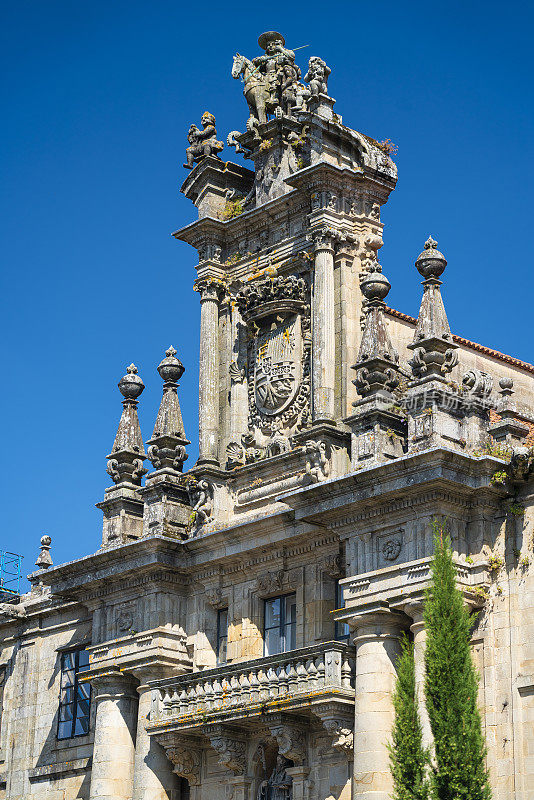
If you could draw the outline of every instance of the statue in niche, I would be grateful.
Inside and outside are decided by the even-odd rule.
[[[188,140],[190,145],[186,150],[186,158],[187,162],[183,166],[189,169],[193,168],[195,164],[201,161],[208,156],[213,156],[220,158],[218,154],[224,147],[223,143],[217,140],[217,134],[214,115],[208,112],[204,112],[201,119],[202,131],[194,124],[191,125],[188,133]]]
[[[322,59],[316,56],[314,56],[309,59],[308,71],[303,80],[308,83],[312,97],[316,97],[320,94],[327,95],[327,86],[328,80],[331,70]]]
[[[282,755],[278,754],[274,768],[269,778],[261,783],[259,788],[257,800],[292,800],[292,778],[287,773],[287,767],[292,766],[292,762],[287,759]]]

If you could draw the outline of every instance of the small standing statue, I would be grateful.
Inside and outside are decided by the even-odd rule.
[[[258,800],[291,800],[292,796],[292,778],[287,774],[286,769],[292,764],[283,755],[278,754],[275,766],[268,780],[262,782],[259,788],[258,795]]]
[[[327,86],[328,80],[331,70],[321,58],[316,56],[314,56],[309,59],[308,71],[304,79],[309,85],[312,97],[316,97],[320,94],[327,95]]]
[[[203,129],[201,130],[194,124],[191,125],[188,133],[188,140],[190,145],[186,150],[186,156],[187,162],[183,166],[191,170],[196,163],[211,155],[219,158],[218,153],[222,150],[224,146],[223,142],[217,140],[217,134],[214,115],[208,112],[204,112],[201,119]]]

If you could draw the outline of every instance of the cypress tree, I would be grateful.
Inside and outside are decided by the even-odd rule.
[[[394,785],[393,800],[427,800],[429,796],[429,788],[425,770],[429,757],[422,744],[422,729],[418,714],[415,683],[414,652],[413,644],[404,636],[402,642],[402,650],[396,665],[397,671],[396,687],[393,696],[393,703],[395,711],[395,718],[391,741],[389,745],[391,769]]]
[[[425,680],[426,703],[434,741],[433,794],[436,800],[490,800],[491,794],[485,762],[486,751],[480,717],[477,707],[478,678],[471,659],[470,638],[472,620],[463,600],[463,595],[456,586],[456,570],[453,562],[450,541],[443,527],[436,521],[433,525],[435,537],[435,551],[432,567],[431,585],[427,593],[424,613],[427,635],[425,658],[426,675]]]

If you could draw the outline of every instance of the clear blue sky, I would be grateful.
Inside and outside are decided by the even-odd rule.
[[[322,56],[333,69],[329,87],[346,124],[381,140],[389,138],[398,145],[399,183],[383,213],[385,228],[381,262],[392,284],[391,305],[416,315],[422,290],[412,262],[431,233],[449,260],[443,292],[452,328],[459,334],[527,360],[533,360],[531,238],[533,210],[532,6],[516,2],[301,2],[238,3],[95,0],[90,3],[20,0],[2,5],[1,159],[2,321],[3,522],[0,546],[24,554],[24,575],[32,571],[42,533],[51,534],[55,564],[97,550],[101,535],[101,512],[93,507],[110,481],[104,469],[121,411],[117,382],[133,359],[147,387],[139,404],[144,439],[149,439],[162,390],[155,368],[172,342],[186,367],[179,394],[191,445],[189,465],[196,459],[199,297],[192,292],[194,251],[170,238],[170,232],[194,219],[194,208],[180,194],[187,129],[207,109],[216,114],[220,139],[233,129],[243,129],[247,114],[240,84],[229,76],[233,53],[257,54],[257,35],[268,28],[283,31],[289,46],[312,45],[298,55],[302,66],[313,53]]]

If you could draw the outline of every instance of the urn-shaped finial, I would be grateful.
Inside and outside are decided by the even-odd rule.
[[[185,372],[185,368],[181,362],[176,356],[177,350],[171,345],[166,351],[166,357],[162,360],[157,368],[157,370],[161,378],[167,383],[176,384]]]
[[[138,374],[137,367],[132,363],[127,368],[127,373],[119,380],[118,387],[125,400],[136,400],[142,393],[145,387],[141,378]]]
[[[425,243],[424,249],[417,258],[415,262],[415,266],[424,279],[435,278],[439,278],[445,269],[447,262],[443,255],[437,248],[437,242],[430,236]]]
[[[391,288],[390,282],[382,272],[381,267],[376,261],[371,270],[364,277],[361,283],[361,289],[363,294],[368,301],[383,301],[388,294]]]

